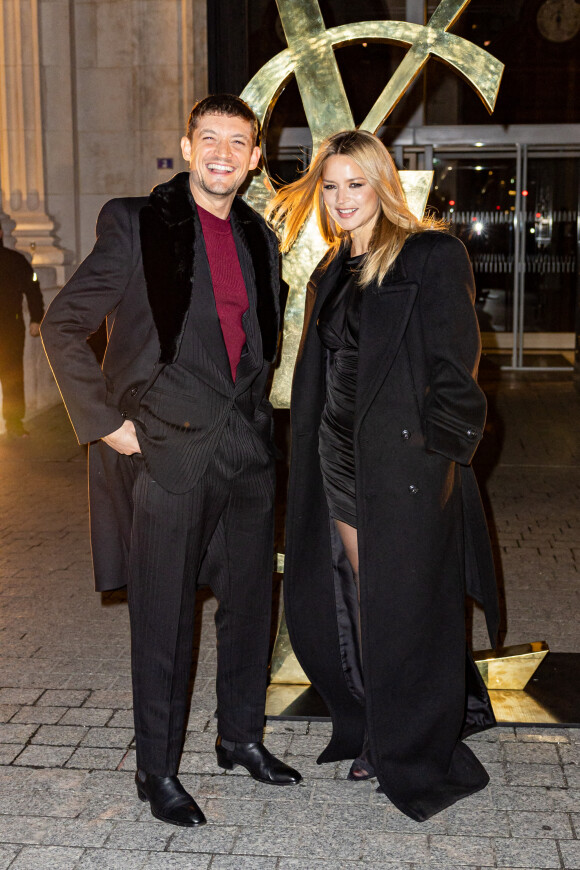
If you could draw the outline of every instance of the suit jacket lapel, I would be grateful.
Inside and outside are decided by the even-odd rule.
[[[277,248],[271,241],[269,232],[263,221],[238,195],[234,200],[231,212],[232,227],[250,303],[255,309],[262,342],[262,358],[272,363],[276,357],[279,327],[279,261]]]
[[[358,389],[356,398],[355,431],[357,431],[381,385],[387,376],[401,344],[414,305],[418,290],[418,284],[408,280],[401,253],[390,272],[378,288],[364,288],[363,293],[359,339],[359,350]]]

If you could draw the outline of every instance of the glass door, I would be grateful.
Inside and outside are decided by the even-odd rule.
[[[477,293],[476,306],[482,334],[483,351],[489,362],[505,368],[570,368],[573,363],[575,306],[578,289],[577,245],[578,237],[579,157],[560,153],[528,152],[526,146],[519,145],[503,150],[487,150],[473,146],[467,151],[436,151],[433,159],[434,179],[429,205],[450,224],[450,230],[466,244],[473,266]]]
[[[578,265],[577,261],[578,233],[579,159],[575,157],[533,152],[522,145],[521,163],[522,173],[522,188],[518,218],[520,239],[519,303],[516,351],[516,366],[525,366],[528,359],[533,358],[547,366],[551,363],[561,366],[572,365],[575,333],[575,317],[578,286]]]

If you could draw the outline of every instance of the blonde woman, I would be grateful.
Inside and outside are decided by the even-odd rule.
[[[308,283],[304,327],[293,383],[292,441],[285,570],[286,616],[295,653],[331,713],[334,734],[319,763],[355,758],[347,778],[357,781],[377,776],[380,788],[403,813],[420,822],[488,784],[488,775],[462,737],[496,724],[487,692],[467,650],[464,622],[464,590],[483,603],[493,644],[498,622],[495,580],[485,519],[470,462],[483,431],[487,402],[475,379],[481,343],[474,308],[473,278],[465,247],[433,221],[417,219],[408,209],[393,161],[378,138],[363,131],[344,131],[327,138],[304,176],[278,192],[269,209],[269,219],[281,232],[282,250],[289,250],[313,209],[329,250]]]

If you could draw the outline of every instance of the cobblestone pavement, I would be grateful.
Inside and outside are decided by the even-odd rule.
[[[491,773],[490,787],[420,826],[399,813],[370,784],[345,782],[347,764],[317,766],[315,760],[329,735],[329,725],[318,722],[273,722],[267,725],[266,745],[301,770],[305,781],[296,788],[273,788],[253,782],[240,768],[226,774],[217,768],[213,751],[215,728],[213,600],[200,595],[194,695],[181,771],[184,784],[195,794],[210,823],[197,831],[170,827],[154,820],[135,794],[127,609],[122,594],[101,598],[92,591],[86,500],[85,463],[61,407],[30,420],[30,440],[0,443],[0,870],[319,870],[425,870],[580,868],[580,729],[499,728],[468,741]],[[579,651],[578,618],[580,543],[580,404],[569,380],[526,375],[489,381],[490,428],[477,462],[488,503],[497,550],[501,554],[505,644],[546,639],[554,651]],[[479,612],[473,618],[473,645],[487,647]]]

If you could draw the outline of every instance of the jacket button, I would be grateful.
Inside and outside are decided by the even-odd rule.
[[[125,410],[121,410],[121,415],[123,418],[127,418],[127,412]]]
[[[478,434],[477,430],[476,430],[472,428],[468,428],[466,432],[467,437],[473,440],[477,438]]]
[[[131,396],[135,396],[137,394],[138,390],[139,389],[135,386],[131,388],[130,392]]]
[[[411,495],[415,495],[419,493],[419,489],[416,485],[412,484],[410,484],[408,490],[409,488],[409,492]]]
[[[409,440],[411,436],[411,432],[406,428],[404,428],[401,432],[401,436],[403,440]]]

